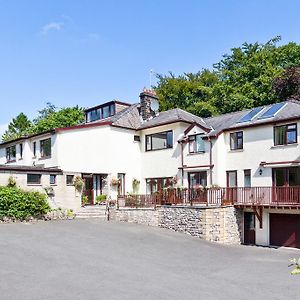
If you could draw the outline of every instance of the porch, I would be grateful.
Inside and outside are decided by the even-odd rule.
[[[214,188],[188,189],[168,189],[147,195],[132,195],[118,196],[117,205],[123,207],[154,207],[164,205],[192,205],[209,206],[232,205],[239,207],[258,207],[281,208],[300,208],[300,186],[281,186],[279,187],[274,186],[270,187],[236,187]]]

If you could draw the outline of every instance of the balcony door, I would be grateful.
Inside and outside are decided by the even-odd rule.
[[[290,167],[288,168],[275,168],[271,171],[273,171],[273,202],[287,203],[291,203],[298,202],[299,196],[299,188],[300,184],[299,167]]]
[[[235,170],[231,171],[227,171],[227,185],[226,200],[230,200],[231,202],[235,202],[237,199],[237,171]]]

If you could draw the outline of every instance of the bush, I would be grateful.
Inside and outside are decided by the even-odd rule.
[[[0,218],[7,217],[23,220],[30,217],[40,217],[44,215],[51,210],[49,205],[47,201],[47,196],[39,192],[30,192],[24,191],[18,188],[4,187],[0,187]]]
[[[107,199],[107,195],[103,194],[104,195],[98,195],[96,198],[96,203],[99,204],[106,201]]]

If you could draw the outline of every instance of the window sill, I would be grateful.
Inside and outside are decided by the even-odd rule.
[[[232,150],[227,151],[230,153],[241,152],[245,151],[243,150],[245,149],[234,149]]]
[[[27,186],[42,186],[42,184],[40,183],[27,183]]]
[[[53,184],[50,183],[51,188],[52,187],[56,187],[57,185],[57,183]]]
[[[17,161],[15,160],[9,160],[11,161],[7,161],[6,164],[15,163]]]
[[[38,159],[39,161],[49,159],[52,157],[50,156],[44,156],[46,157],[41,157]]]
[[[271,149],[281,148],[290,147],[297,147],[298,145],[298,143],[293,143],[289,144],[279,145],[274,145],[269,148]]]
[[[151,150],[146,150],[145,153],[148,153],[151,152],[149,153],[153,152],[165,150],[171,150],[174,148],[172,147],[168,148],[166,148]]]
[[[20,161],[21,161],[24,159],[22,158],[17,159]]]
[[[193,153],[189,153],[186,155],[190,156],[202,154],[203,154],[207,153],[204,151],[200,151],[198,152]]]

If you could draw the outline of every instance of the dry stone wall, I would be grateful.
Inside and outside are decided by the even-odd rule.
[[[188,234],[210,241],[228,244],[241,244],[242,213],[241,210],[237,210],[232,206],[212,207],[190,207],[166,206],[155,209],[139,209],[121,208],[112,212],[111,219],[113,220],[136,223],[151,226],[156,226]]]

